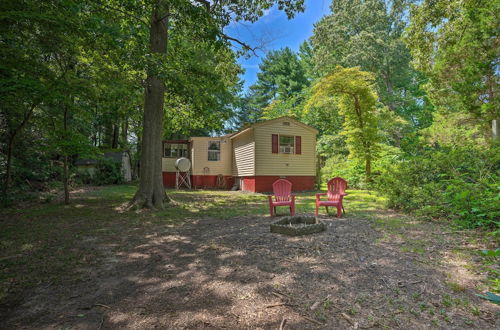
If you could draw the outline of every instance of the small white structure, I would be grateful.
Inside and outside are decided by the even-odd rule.
[[[115,152],[106,152],[102,157],[106,158],[111,159],[117,163],[120,163],[121,167],[122,175],[124,181],[129,183],[132,179],[132,170],[130,157],[128,151],[117,151]],[[95,168],[98,162],[99,161],[93,158],[91,159],[77,159],[75,163],[78,173],[86,173],[91,176],[95,176]]]
[[[191,162],[188,158],[182,157],[177,159],[175,163],[176,171],[176,186],[175,184],[176,189],[182,188],[183,184],[186,188],[191,189],[190,171],[191,167]]]

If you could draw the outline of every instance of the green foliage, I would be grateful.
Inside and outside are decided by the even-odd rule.
[[[123,183],[123,177],[121,163],[109,158],[99,158],[96,166],[94,175],[92,179],[92,183],[99,185],[119,184]]]
[[[500,248],[498,248],[494,250],[481,250],[481,254],[484,256],[488,257],[499,258],[500,256]]]
[[[498,18],[497,14],[500,10],[500,2],[493,0],[424,0],[418,5],[414,5],[411,9],[410,24],[406,33],[406,41],[413,57],[413,62],[416,67],[427,75],[430,79],[425,88],[429,94],[430,99],[440,110],[446,113],[461,111],[472,114],[485,129],[493,119],[498,119],[498,60]]]
[[[462,112],[450,113],[446,114],[442,112],[435,112],[433,116],[433,122],[431,126],[421,131],[424,140],[427,144],[454,148],[452,147],[458,147],[480,145],[484,147],[488,145],[489,138],[487,138],[485,132],[470,113]]]
[[[257,75],[258,79],[256,83],[249,88],[263,107],[272,101],[276,99],[284,100],[297,93],[303,90],[309,83],[305,75],[305,71],[301,64],[298,56],[290,48],[286,47],[276,51],[272,51],[268,53],[259,66],[260,71]]]
[[[339,176],[347,180],[349,187],[353,188],[362,189],[373,188],[374,184],[367,184],[365,177],[365,170],[363,161],[353,158],[349,158],[345,155],[339,154],[334,154],[327,159],[321,172],[322,182],[326,182],[333,177]],[[400,149],[385,144],[381,144],[378,156],[372,164],[373,168],[372,178],[376,182],[381,174],[384,173],[385,169],[399,160],[402,154]]]
[[[380,176],[378,182],[378,190],[388,197],[389,206],[419,215],[431,218],[451,219],[461,226],[467,228],[482,227],[494,229],[500,226],[498,219],[500,212],[498,208],[500,200],[500,153],[498,148],[488,149],[482,149],[470,147],[463,147],[451,149],[435,149],[427,150],[416,156],[410,156],[404,160],[387,166]]]
[[[314,51],[313,57],[315,68],[321,75],[329,74],[336,66],[351,67],[359,66],[362,71],[373,72],[375,79],[375,87],[381,102],[392,111],[406,120],[415,128],[423,127],[429,123],[428,115],[430,108],[420,85],[425,80],[424,76],[418,74],[410,65],[411,58],[409,51],[401,38],[402,33],[407,23],[406,17],[409,1],[403,0],[333,0],[330,5],[331,13],[320,20],[315,26],[314,33],[311,39]],[[396,135],[401,133],[397,132],[391,133]]]
[[[290,48],[286,47],[279,50],[268,52],[259,66],[260,71],[257,75],[257,81],[251,86],[249,91],[243,99],[244,104],[239,111],[241,119],[237,125],[240,127],[246,123],[252,123],[260,119],[271,119],[286,115],[300,118],[300,112],[305,98],[304,91],[311,83],[307,76],[308,64],[310,61],[310,49],[305,42],[299,53],[293,52]]]
[[[362,189],[368,187],[365,179],[364,166],[363,162],[357,159],[350,159],[344,156],[337,155],[331,157],[327,159],[324,166],[321,171],[321,182],[327,182],[332,178],[338,176],[343,178],[348,181],[348,186],[352,188],[357,188]]]
[[[320,80],[313,88],[312,94],[305,108],[306,112],[311,111],[316,106],[323,106],[329,103],[335,103],[339,111],[339,113],[344,119],[342,135],[346,136],[346,142],[349,152],[349,156],[356,159],[362,159],[365,163],[365,168],[366,180],[370,182],[371,172],[371,162],[376,159],[379,148],[379,142],[381,138],[378,129],[378,112],[376,108],[377,96],[373,87],[374,76],[370,73],[361,71],[359,68],[344,68],[338,67],[332,72]]]

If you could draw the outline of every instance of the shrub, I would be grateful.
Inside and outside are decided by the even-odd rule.
[[[498,147],[487,149],[481,149],[473,147],[460,147],[453,149],[434,149],[425,151],[421,154],[388,166],[384,169],[377,182],[377,189],[388,198],[389,206],[429,218],[448,218],[453,220],[463,227],[472,228],[477,227],[498,228],[500,212],[498,206],[500,202],[500,151]]]
[[[94,184],[99,185],[115,184],[119,184],[123,183],[123,177],[122,172],[121,163],[109,158],[100,158],[97,162],[94,175],[92,180]]]
[[[371,186],[366,183],[365,166],[364,161],[359,159],[349,158],[343,155],[339,155],[331,157],[327,160],[321,174],[322,182],[326,182],[330,179],[337,176],[341,177],[348,181],[348,187],[351,188],[365,189]],[[399,159],[401,151],[397,148],[392,147],[384,144],[380,144],[378,158],[373,161],[372,166],[372,179],[376,182],[378,176],[389,166]]]
[[[348,188],[359,188],[361,189],[366,187],[364,179],[364,167],[363,163],[354,159],[349,159],[344,156],[333,156],[327,160],[321,172],[321,182],[325,183],[332,178],[338,176],[344,178],[348,183]]]

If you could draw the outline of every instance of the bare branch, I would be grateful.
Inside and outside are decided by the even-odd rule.
[[[256,50],[260,49],[260,47],[252,47],[248,44],[236,38],[229,36],[224,33],[221,34],[221,35],[223,39],[235,42],[243,47],[243,49],[248,50],[250,50],[255,56],[259,56],[256,54]]]
[[[166,19],[171,17],[171,15],[172,14],[168,13],[163,16],[155,20],[156,22],[165,20]]]

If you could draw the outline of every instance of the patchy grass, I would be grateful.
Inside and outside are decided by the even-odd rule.
[[[82,279],[86,275],[78,270],[97,262],[103,256],[104,252],[92,248],[91,242],[96,239],[107,240],[111,245],[117,236],[143,230],[149,226],[171,226],[201,218],[215,218],[229,220],[234,217],[247,216],[266,216],[269,212],[266,195],[231,191],[197,190],[166,190],[174,202],[164,210],[155,212],[119,212],[120,206],[132,198],[137,188],[134,184],[109,186],[72,197],[71,205],[66,206],[56,202],[41,204],[35,204],[26,209],[3,209],[0,214],[1,227],[0,236],[0,301],[9,296],[14,297],[25,289],[43,283],[58,283]],[[382,206],[381,200],[368,191],[348,191],[350,195],[346,197],[346,210],[350,216],[359,215]],[[297,193],[296,200],[296,213],[313,213],[315,209],[315,192]],[[287,214],[287,208],[278,208],[278,214]],[[78,244],[86,241],[89,244]]]
[[[28,289],[45,285],[68,285],[91,278],[88,271],[116,253],[116,243],[131,244],[152,232],[161,232],[205,218],[227,221],[239,217],[268,216],[269,210],[266,195],[229,191],[199,190],[166,190],[174,202],[162,211],[121,212],[121,206],[133,197],[137,186],[131,185],[110,186],[72,196],[72,205],[66,206],[56,203],[37,204],[21,209],[0,210],[0,302],[14,305],[24,299],[23,295]],[[408,286],[420,285],[425,279],[400,284],[397,280],[382,284],[391,287],[392,295],[384,302],[389,308],[387,319],[370,315],[368,322],[385,327],[389,319],[392,326],[404,321],[403,315],[426,316],[433,319],[434,326],[443,326],[452,321],[457,309],[472,318],[483,316],[481,307],[469,302],[468,297],[472,293],[488,291],[498,292],[499,282],[498,258],[480,256],[478,251],[485,248],[496,248],[483,232],[454,233],[452,228],[429,222],[423,222],[384,209],[385,200],[375,193],[364,190],[349,190],[345,202],[346,220],[368,219],[372,228],[380,233],[374,244],[389,249],[394,245],[399,253],[413,258],[424,267],[440,270],[446,279],[441,285],[449,293],[428,301],[422,300],[421,292],[408,291]],[[304,214],[315,214],[315,192],[296,193],[296,212]],[[372,308],[371,293],[360,293],[344,312],[354,318],[364,310]],[[336,309],[335,301],[328,298],[322,301],[314,316],[321,322],[325,322]],[[206,247],[215,253],[225,249],[222,241],[209,240]],[[288,214],[287,208],[278,208],[278,214]],[[325,207],[319,213],[325,216]],[[475,274],[488,274],[481,277]]]

